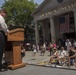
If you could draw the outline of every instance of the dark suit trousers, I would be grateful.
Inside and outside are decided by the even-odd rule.
[[[5,43],[5,38],[3,34],[2,33],[1,31],[0,33],[0,70],[2,67],[2,62],[3,54]]]

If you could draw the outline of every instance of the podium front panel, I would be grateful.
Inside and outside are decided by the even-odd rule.
[[[21,31],[15,31],[17,32],[9,33],[8,33],[7,37],[7,41],[23,41],[24,39],[24,33]]]

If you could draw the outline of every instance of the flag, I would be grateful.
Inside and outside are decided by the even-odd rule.
[[[65,33],[69,32],[69,26],[70,22],[69,18],[70,20],[69,15],[63,15],[65,16],[60,16],[59,19],[60,33]]]

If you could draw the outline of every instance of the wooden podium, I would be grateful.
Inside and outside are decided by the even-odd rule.
[[[5,50],[5,61],[10,63],[10,65],[8,67],[11,69],[16,69],[22,67],[26,66],[24,65],[26,64],[22,63],[21,52],[21,46],[20,45],[21,41],[24,41],[24,29],[17,28],[17,29],[12,30],[7,33],[7,38]]]

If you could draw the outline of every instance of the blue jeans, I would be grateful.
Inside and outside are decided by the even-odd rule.
[[[70,59],[70,65],[73,65],[73,60],[75,59]]]

